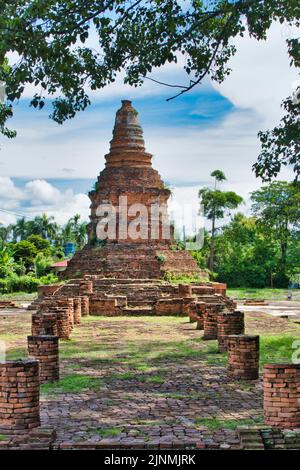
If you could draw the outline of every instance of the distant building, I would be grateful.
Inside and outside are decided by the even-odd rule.
[[[66,257],[69,257],[74,255],[76,251],[76,247],[74,242],[68,242],[65,244],[64,253]]]
[[[64,260],[52,264],[51,267],[55,272],[56,274],[60,272],[65,271],[68,265],[68,260]]]

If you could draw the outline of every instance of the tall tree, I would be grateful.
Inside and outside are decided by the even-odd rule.
[[[29,226],[30,222],[25,219],[25,217],[21,217],[23,218],[18,219],[16,223],[13,227],[13,237],[15,241],[19,240],[23,240],[30,234],[29,231],[30,231]]]
[[[91,104],[87,90],[101,89],[114,81],[119,73],[123,72],[124,82],[134,86],[139,85],[147,78],[155,81],[151,75],[153,68],[172,62],[177,62],[179,56],[184,56],[184,68],[187,77],[186,84],[166,83],[173,92],[169,100],[188,92],[209,76],[214,81],[221,83],[230,73],[228,61],[236,51],[234,39],[247,33],[258,40],[265,39],[268,30],[273,21],[285,22],[289,25],[299,25],[300,9],[298,0],[192,0],[186,3],[179,0],[102,0],[51,0],[43,1],[5,0],[1,2],[0,23],[1,32],[0,51],[0,81],[5,81],[8,102],[0,106],[0,131],[11,138],[15,134],[5,127],[6,120],[12,115],[14,102],[20,98],[28,84],[37,86],[37,91],[32,98],[31,106],[42,109],[48,96],[59,95],[53,102],[52,118],[60,124]],[[295,65],[299,66],[299,39],[288,40],[288,51]],[[276,161],[280,166],[280,161],[271,155],[271,160],[266,159],[258,171],[261,175]],[[17,55],[18,61],[9,68],[5,55],[12,52]],[[90,42],[91,36],[96,37],[99,45]]]
[[[275,181],[251,194],[252,206],[252,211],[266,231],[272,230],[275,234],[280,244],[281,255],[280,259],[279,274],[283,279],[287,277],[287,256],[289,243],[291,239],[293,231],[300,228],[300,183],[295,182],[291,183],[284,181]]]
[[[213,190],[207,187],[201,189],[198,194],[200,199],[200,203],[203,204],[203,209],[205,217],[209,220],[211,220],[211,233],[210,252],[208,264],[208,268],[212,273],[214,270],[215,246],[216,225],[216,221],[225,217],[225,216],[230,214],[231,210],[235,209],[243,202],[243,198],[234,192],[230,191],[222,191],[217,188],[217,182],[227,180],[223,172],[219,170],[216,170],[210,174],[215,178],[214,188]]]
[[[35,235],[39,235],[42,237],[50,240],[55,239],[58,230],[58,226],[53,216],[48,217],[44,212],[41,216],[36,216],[33,220],[29,222],[30,228],[30,234]]]

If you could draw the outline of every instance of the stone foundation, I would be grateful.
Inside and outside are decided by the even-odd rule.
[[[219,352],[223,352],[227,351],[227,335],[240,335],[244,334],[244,327],[245,329],[244,320],[244,313],[239,311],[230,312],[226,311],[218,312],[217,319],[217,332]]]
[[[20,360],[0,362],[0,431],[7,432],[14,432],[31,429],[40,425],[39,408],[39,364],[37,360]]]
[[[39,371],[40,383],[45,383],[54,381],[59,380],[59,347],[58,336],[41,335],[37,336],[28,336],[28,352],[29,356],[34,358],[38,360],[40,365]]]
[[[263,385],[264,387],[264,406],[265,424],[271,426],[291,429],[296,428],[300,428],[300,364],[269,364],[264,367]]]
[[[259,336],[235,335],[229,335],[227,338],[228,362],[228,374],[237,379],[254,380],[258,378],[259,374]]]

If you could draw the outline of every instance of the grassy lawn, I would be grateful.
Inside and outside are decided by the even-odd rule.
[[[296,300],[300,301],[300,289],[279,289],[263,288],[259,289],[253,288],[229,288],[227,291],[227,295],[232,298],[240,300],[247,299],[256,299],[275,300],[273,301],[280,300],[287,300],[287,294],[292,292],[292,300]]]
[[[0,301],[3,300],[22,301],[26,302],[26,301],[30,302],[37,298],[37,294],[36,292],[32,293],[22,292],[14,292],[16,293],[0,294]]]
[[[217,341],[204,341],[202,333],[184,317],[113,317],[89,316],[83,317],[80,325],[74,328],[71,340],[60,340],[60,381],[42,385],[41,390],[43,406],[48,406],[59,420],[60,406],[64,409],[70,407],[70,417],[62,422],[74,435],[74,440],[105,438],[117,439],[126,432],[133,432],[136,437],[145,441],[150,440],[147,429],[165,429],[169,426],[184,426],[182,418],[197,430],[205,429],[210,435],[220,434],[220,430],[234,434],[237,426],[261,424],[262,420],[261,389],[257,381],[239,381],[228,378],[226,373],[227,353],[218,353]],[[280,362],[292,362],[293,342],[300,339],[300,325],[289,319],[284,319],[257,312],[245,312],[246,334],[260,334],[260,370],[265,363]],[[6,343],[7,359],[26,357],[26,338],[30,331],[31,316],[29,312],[0,317],[0,339]],[[83,438],[80,429],[88,415],[89,421]],[[89,407],[93,400],[97,400],[95,406]],[[151,415],[147,412],[151,406]],[[72,419],[78,419],[74,425]]]

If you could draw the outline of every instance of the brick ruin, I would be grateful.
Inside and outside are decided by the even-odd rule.
[[[39,384],[59,379],[59,340],[69,340],[73,330],[88,315],[123,316],[162,315],[177,315],[187,317],[196,324],[196,330],[203,330],[203,340],[218,340],[219,352],[228,352],[228,374],[235,379],[254,380],[259,377],[259,336],[244,336],[244,314],[236,310],[236,303],[226,296],[226,284],[209,282],[205,272],[201,271],[188,251],[179,249],[172,238],[165,238],[160,218],[157,238],[146,241],[141,239],[121,238],[117,229],[115,237],[102,245],[97,243],[96,232],[98,222],[102,219],[97,213],[97,207],[102,203],[116,204],[119,196],[126,196],[129,204],[142,203],[148,208],[155,202],[167,204],[171,192],[166,189],[157,171],[152,168],[151,162],[152,156],[145,151],[143,136],[136,112],[129,101],[123,101],[121,109],[117,113],[110,150],[106,157],[106,166],[99,176],[94,190],[90,192],[91,212],[87,245],[72,258],[67,269],[63,274],[64,284],[43,286],[38,289],[38,297],[29,308],[32,312],[32,335],[28,337],[28,351],[31,359],[0,362],[0,430],[12,433],[37,427],[40,423],[39,412]],[[300,427],[299,414],[299,365],[285,364],[265,365],[264,384],[265,423],[278,429]],[[166,281],[168,272],[172,275],[186,275],[200,280],[186,284],[177,284]],[[148,223],[146,230],[150,234],[151,228]],[[120,222],[117,213],[117,228]]]
[[[77,252],[69,263],[67,269],[61,274],[64,279],[69,279],[86,275],[97,275],[107,278],[161,279],[168,273],[175,275],[184,274],[207,279],[207,275],[205,271],[199,269],[196,262],[192,257],[189,252],[178,248],[174,242],[172,225],[168,234],[164,229],[163,222],[167,220],[167,214],[152,212],[155,206],[166,207],[171,194],[170,190],[166,188],[159,174],[152,166],[152,155],[145,151],[145,145],[137,111],[133,108],[130,101],[124,100],[121,108],[117,111],[113,133],[113,137],[110,143],[110,152],[105,156],[106,164],[98,177],[94,190],[90,191],[91,209],[90,222],[88,226],[88,243],[82,250]],[[103,215],[97,215],[97,210],[100,205],[108,205],[117,208],[116,219],[116,229],[102,245],[98,243],[97,233],[97,226],[103,219]],[[121,214],[122,209],[119,205],[120,197],[131,207],[135,204],[142,204],[147,210],[147,217],[141,224],[141,229],[138,237],[134,237],[128,229],[138,212],[131,216],[128,210],[125,222]],[[156,224],[150,223],[156,220]]]

